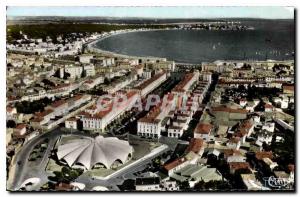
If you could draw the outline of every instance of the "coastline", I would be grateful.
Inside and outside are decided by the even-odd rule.
[[[137,59],[152,60],[156,60],[167,61],[167,59],[163,57],[145,56],[140,56],[128,55],[114,52],[101,49],[96,47],[96,43],[97,43],[109,37],[117,35],[131,33],[135,32],[154,31],[165,31],[176,30],[174,29],[136,29],[132,30],[121,30],[116,32],[112,32],[106,33],[104,33],[109,35],[104,35],[98,39],[95,40],[87,44],[87,49],[89,52],[100,53],[104,55],[116,57],[132,59]]]
[[[204,63],[204,62],[205,61],[197,63],[183,62],[177,62],[173,60],[170,60],[164,57],[146,56],[142,56],[128,55],[110,51],[104,50],[97,47],[96,44],[97,43],[103,40],[112,36],[136,32],[153,31],[166,31],[179,30],[177,29],[171,29],[167,28],[165,29],[129,29],[121,30],[110,32],[106,32],[100,35],[101,37],[87,44],[87,48],[88,52],[99,53],[104,55],[107,56],[117,57],[129,59],[134,59],[151,60],[170,61],[174,61],[176,65],[177,64],[182,65],[198,65]],[[249,63],[253,62],[262,63],[270,63],[274,62],[278,63],[283,62],[295,62],[295,57],[294,59],[278,60],[269,59],[265,60],[221,60],[217,59],[213,61],[209,61],[210,62],[228,62],[237,63],[242,62]]]

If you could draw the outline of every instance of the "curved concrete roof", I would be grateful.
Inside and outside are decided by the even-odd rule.
[[[81,164],[87,169],[91,169],[95,164],[99,163],[103,164],[106,168],[110,168],[113,163],[117,160],[119,160],[123,163],[125,163],[129,154],[132,154],[133,150],[132,146],[130,146],[128,142],[123,140],[119,140],[119,139],[115,137],[111,137],[105,138],[102,136],[98,136],[95,138],[87,138],[71,140],[71,141],[65,144],[58,147],[57,156],[59,160],[64,159],[70,167],[77,163]]]

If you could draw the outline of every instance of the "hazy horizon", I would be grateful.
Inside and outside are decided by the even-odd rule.
[[[290,7],[245,7],[188,7],[190,6],[182,7],[87,7],[71,7],[64,6],[60,7],[50,6],[39,7],[9,6],[7,9],[7,18],[22,17],[45,17],[49,16],[58,17],[92,17],[115,18],[140,18],[163,19],[210,19],[233,18],[246,18],[269,19],[294,19],[294,8]]]

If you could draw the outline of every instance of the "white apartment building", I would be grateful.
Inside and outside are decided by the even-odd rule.
[[[165,72],[163,72],[158,74],[157,74],[153,77],[145,81],[141,84],[134,88],[134,89],[139,91],[141,96],[146,96],[148,94],[164,82],[167,78],[167,76]]]
[[[159,177],[149,177],[145,178],[137,178],[135,182],[135,187],[136,191],[157,191],[161,190],[160,185],[160,181]]]
[[[193,84],[199,80],[199,75],[200,77],[199,71],[197,71],[195,72],[186,74],[179,84],[178,84],[173,88],[172,93],[176,95],[181,96],[185,95],[190,89]]]
[[[77,119],[75,118],[70,118],[66,120],[65,123],[65,127],[69,129],[77,129]]]
[[[92,58],[90,61],[90,63],[97,64],[99,64],[105,67],[108,66],[113,66],[115,63],[115,59],[112,57],[98,57],[100,58],[96,57],[98,58]]]
[[[85,81],[80,88],[82,90],[87,90],[91,89],[100,84],[104,82],[104,78],[101,76],[99,77]]]
[[[175,108],[175,104],[176,104],[174,95],[170,94],[166,95],[167,99],[163,99],[168,103],[162,105],[161,103],[155,107],[144,117],[138,120],[137,127],[138,130],[137,133],[140,136],[156,138],[159,138],[161,134],[162,128],[162,123],[163,121],[167,116],[171,110]]]
[[[205,71],[201,72],[202,76],[202,80],[205,81],[206,81],[210,84],[212,81],[212,73],[208,71]]]
[[[103,131],[103,129],[115,119],[125,112],[129,110],[133,107],[136,102],[138,98],[138,95],[135,91],[128,92],[124,95],[128,98],[127,99],[126,101],[118,101],[118,98],[122,98],[123,97],[118,97],[116,96],[110,99],[109,100],[108,97],[104,97],[108,99],[100,99],[102,103],[97,103],[97,105],[103,105],[101,106],[93,106],[85,110],[81,115],[81,119],[83,123],[83,129],[86,130],[94,130]],[[100,108],[104,106],[106,107],[104,108]],[[105,98],[103,97],[105,96],[101,97],[99,98]]]
[[[94,56],[93,55],[89,55],[83,54],[85,55],[80,55],[79,58],[79,62],[87,64],[90,63],[92,62],[90,62],[93,57],[94,59]]]
[[[152,75],[152,71],[150,70],[144,70],[142,74],[143,77],[147,79],[150,79]]]
[[[75,77],[79,78],[81,77],[83,70],[83,68],[78,66],[65,66],[64,70],[65,72],[70,74],[70,78],[77,78]]]
[[[127,78],[126,80],[122,81],[118,82],[120,83],[115,83],[109,86],[104,87],[103,90],[107,92],[109,94],[113,94],[118,91],[130,84],[131,82],[135,80],[135,78],[131,77],[133,78]]]
[[[75,83],[71,84],[62,84],[58,86],[54,87],[50,90],[49,89],[47,93],[49,93],[53,94],[53,95],[58,97],[63,96],[65,96],[69,94],[74,90],[78,88],[79,88],[80,84]]]
[[[180,138],[183,134],[184,132],[183,127],[177,126],[170,126],[168,129],[168,137]]]
[[[213,125],[209,123],[205,123],[199,122],[194,131],[194,138],[198,138],[202,139],[207,142],[210,141],[214,140],[214,137],[212,133],[213,127]]]
[[[33,126],[37,126],[37,127],[48,123],[48,122],[56,116],[65,116],[73,109],[77,107],[90,100],[91,100],[91,96],[89,95],[78,95],[66,100],[60,100],[55,102],[51,105],[46,107],[44,111],[43,112],[39,112],[35,114],[34,120],[32,120]]]
[[[84,65],[83,68],[84,71],[86,76],[94,76],[95,74],[95,66],[93,65]]]

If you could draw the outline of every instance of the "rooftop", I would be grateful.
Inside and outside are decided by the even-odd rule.
[[[149,177],[147,178],[136,178],[135,185],[152,185],[156,184],[154,185],[160,184],[160,178],[158,177]]]
[[[197,153],[202,149],[204,145],[204,141],[201,139],[196,138],[192,138],[190,141],[189,145],[186,150],[186,152],[190,152],[191,151],[195,153]]]
[[[184,156],[183,158],[179,158],[169,163],[164,165],[164,167],[167,171],[171,170],[176,167],[187,161],[187,160]]]
[[[184,89],[188,82],[194,77],[195,73],[189,73],[185,75],[183,79],[184,80],[179,81],[181,82],[179,83],[174,87],[172,91],[177,92],[185,92],[186,90]]]
[[[205,134],[209,134],[213,127],[214,126],[208,123],[198,123],[198,124],[195,129],[194,132],[194,133]]]
[[[213,112],[223,112],[234,113],[238,113],[247,114],[248,111],[244,109],[235,109],[227,107],[221,106],[217,107],[213,107],[211,108]]]
[[[229,162],[230,169],[236,170],[243,169],[249,169],[250,167],[249,163],[247,162]]]
[[[20,130],[24,128],[26,128],[26,124],[18,124],[16,127],[16,129]]]
[[[265,151],[259,151],[261,152],[257,152],[255,153],[256,159],[261,160],[264,158],[266,158],[273,159],[273,155],[272,151],[267,151],[269,152]]]
[[[164,72],[157,74],[149,79],[145,81],[141,84],[134,88],[141,90],[145,88],[152,83],[158,79],[162,76],[165,75],[165,72]]]

